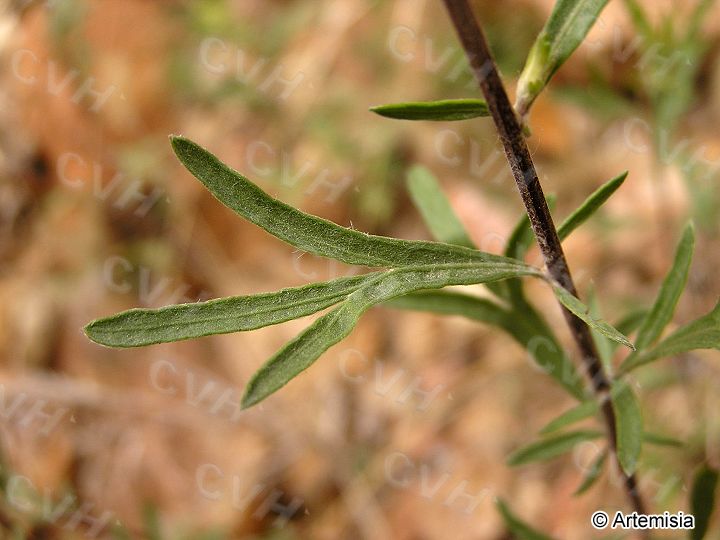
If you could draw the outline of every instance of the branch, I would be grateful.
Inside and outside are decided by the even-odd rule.
[[[575,296],[577,292],[553,221],[518,119],[508,97],[482,31],[467,0],[443,0],[467,55],[495,123],[517,186],[524,204],[550,276]],[[625,477],[625,489],[635,511],[645,514],[645,505],[638,490],[635,475],[624,475],[617,459],[616,418],[609,396],[610,380],[605,372],[589,328],[583,321],[561,306],[566,320],[580,351],[585,369],[591,381],[594,392],[600,402],[608,433],[609,444],[619,470]]]

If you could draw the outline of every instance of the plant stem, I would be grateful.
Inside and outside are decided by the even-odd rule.
[[[508,98],[483,32],[475,17],[468,0],[443,0],[470,62],[496,126],[515,180],[524,204],[550,276],[577,297],[577,292],[540,183],[516,114]],[[616,418],[609,396],[610,381],[604,369],[589,327],[566,308],[562,307],[564,316],[581,353],[583,362],[595,393],[600,402],[608,433],[609,444],[620,472],[624,474],[617,459]],[[624,487],[635,511],[645,514],[645,505],[637,488],[637,481],[634,475],[625,475]]]

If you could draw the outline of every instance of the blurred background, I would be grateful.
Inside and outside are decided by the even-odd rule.
[[[0,19],[0,537],[23,539],[130,538],[175,539],[510,539],[493,502],[500,496],[519,516],[560,539],[600,536],[587,522],[594,509],[625,509],[624,495],[612,473],[581,498],[572,497],[599,448],[588,443],[547,464],[510,468],[505,458],[573,402],[507,335],[463,319],[377,308],[366,315],[351,336],[327,352],[311,369],[259,406],[240,414],[238,404],[245,382],[264,361],[308,324],[311,317],[266,329],[140,349],[110,350],[88,342],[80,329],[90,320],[122,310],[274,290],[351,274],[360,270],[297,252],[223,208],[173,157],[167,138],[171,133],[189,136],[280,199],[337,223],[377,234],[426,240],[429,236],[403,187],[406,169],[421,162],[435,172],[472,237],[484,251],[500,252],[522,208],[491,122],[419,123],[391,121],[368,113],[368,106],[393,102],[479,95],[441,3],[424,0],[199,0],[194,2],[133,0],[4,1]],[[682,324],[711,310],[720,294],[720,218],[720,10],[710,2],[647,0],[645,21],[619,0],[608,5],[587,40],[558,73],[531,113],[531,148],[547,193],[557,193],[556,220],[565,216],[599,185],[627,169],[630,177],[603,209],[564,244],[582,296],[595,295],[603,315],[612,323],[634,308],[650,305],[669,265],[682,224],[693,218],[698,230],[696,257],[673,324]],[[645,445],[641,489],[656,511],[687,509],[688,484],[698,462],[720,465],[720,352],[702,351],[640,369],[636,377],[648,429],[684,441],[684,449]],[[475,1],[511,94],[527,52],[553,5],[550,0]],[[573,352],[559,309],[542,285],[528,284],[529,293]]]

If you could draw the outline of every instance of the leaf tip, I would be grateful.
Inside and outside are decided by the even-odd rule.
[[[178,154],[188,146],[190,142],[185,136],[172,134],[168,136],[171,144],[171,145],[175,153]]]
[[[249,384],[244,393],[241,399],[240,405],[242,410],[246,410],[252,407],[261,401],[262,401],[263,397],[258,395],[252,388],[251,384]]]
[[[693,220],[689,220],[685,226],[683,233],[684,238],[685,237],[689,237],[690,240],[694,242],[696,230],[695,225]]]
[[[388,117],[389,116],[387,113],[387,109],[385,105],[376,105],[368,108],[369,111],[376,114],[380,116]]]
[[[418,164],[414,164],[406,170],[406,184],[410,190],[419,188],[423,183],[427,183],[428,177],[432,176],[429,170],[422,165]]]
[[[250,408],[262,401],[270,394],[258,387],[259,376],[262,371],[262,369],[253,375],[245,387],[244,392],[240,401],[241,410],[245,410]]]
[[[637,469],[637,461],[631,461],[628,461],[627,462],[622,464],[622,469],[626,476],[630,477],[630,476],[634,475]]]
[[[92,341],[96,341],[93,337],[93,329],[95,324],[95,320],[83,326],[82,330],[86,337]]]
[[[86,337],[91,341],[96,344],[107,347],[112,346],[112,344],[103,339],[103,333],[98,331],[98,327],[101,320],[102,319],[98,319],[90,322],[83,327],[82,330]]]

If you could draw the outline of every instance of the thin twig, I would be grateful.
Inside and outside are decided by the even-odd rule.
[[[446,6],[480,86],[497,129],[513,174],[550,276],[577,297],[577,292],[553,221],[518,119],[505,90],[483,32],[467,0],[444,0]],[[617,457],[616,418],[609,396],[610,380],[605,372],[589,328],[583,321],[562,306],[565,318],[581,353],[584,365],[602,409],[608,433],[609,444],[620,472],[623,474]],[[645,514],[645,505],[639,492],[635,475],[625,476],[625,489],[635,511]]]

